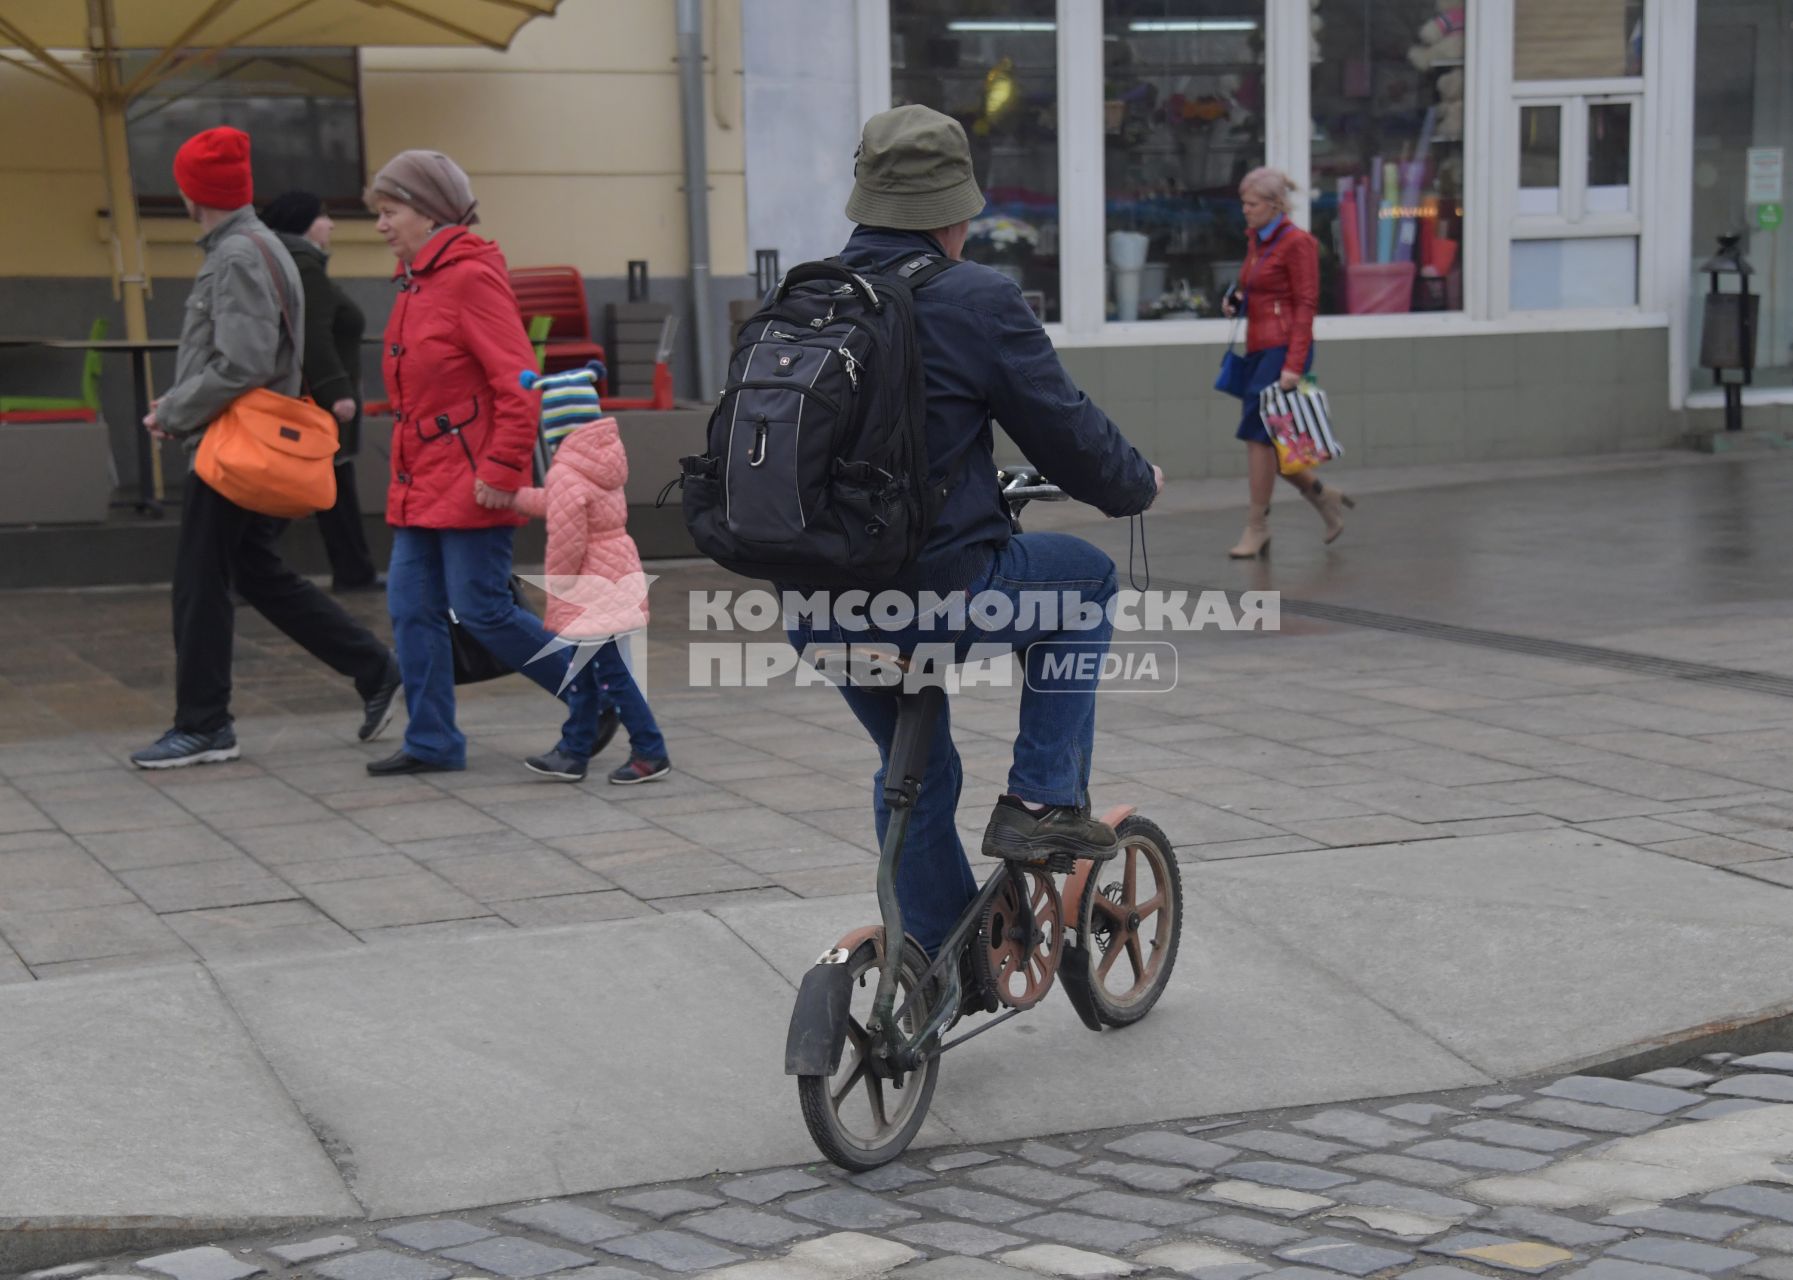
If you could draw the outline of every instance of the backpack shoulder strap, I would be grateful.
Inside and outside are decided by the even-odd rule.
[[[926,252],[907,256],[888,265],[883,272],[905,283],[913,293],[940,274],[958,264],[958,260],[931,253]]]

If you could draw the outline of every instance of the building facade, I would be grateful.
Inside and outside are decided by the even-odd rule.
[[[755,295],[755,270],[833,253],[850,229],[843,214],[861,120],[897,102],[925,102],[964,121],[990,202],[967,252],[1014,277],[1082,384],[1173,477],[1236,474],[1245,461],[1232,436],[1239,405],[1211,390],[1220,355],[1234,332],[1217,307],[1244,254],[1237,180],[1258,163],[1285,169],[1301,188],[1292,217],[1318,237],[1323,264],[1316,375],[1331,395],[1350,463],[1394,464],[1558,455],[1662,447],[1718,420],[1719,392],[1699,361],[1706,278],[1698,269],[1724,233],[1740,235],[1761,298],[1749,424],[1793,429],[1793,250],[1779,221],[1793,129],[1793,0],[707,0],[704,36],[711,333],[725,346],[729,304]],[[681,394],[713,394],[719,370],[698,371],[693,354],[674,5],[667,0],[565,0],[557,17],[527,24],[510,51],[294,50],[257,55],[132,113],[153,285],[151,332],[172,333],[196,256],[193,227],[169,204],[167,153],[191,129],[241,120],[257,138],[259,188],[310,182],[351,213],[366,174],[405,147],[441,148],[467,167],[481,200],[482,224],[515,265],[572,264],[585,276],[595,324],[624,293],[629,262],[648,263],[650,296],[685,313],[678,368]],[[99,141],[90,111],[55,86],[0,65],[0,170],[11,194],[0,244],[0,332],[75,334],[116,311]],[[379,325],[389,304],[391,260],[367,219],[343,218],[332,268]],[[0,381],[16,392],[54,393],[77,380],[79,359],[0,353]],[[123,367],[108,371],[104,401],[121,461],[132,431]]]
[[[1236,181],[1258,163],[1283,168],[1301,188],[1292,217],[1320,240],[1322,284],[1316,367],[1356,461],[1384,464],[1543,456],[1665,446],[1718,419],[1713,375],[1697,365],[1707,277],[1698,271],[1723,234],[1741,234],[1761,300],[1750,425],[1793,426],[1793,257],[1778,226],[1784,150],[1793,140],[1793,3],[1783,0],[1008,0],[854,0],[852,16],[793,39],[748,41],[748,240],[792,251],[840,236],[836,200],[818,201],[807,226],[755,199],[756,174],[799,166],[817,141],[774,126],[801,113],[815,64],[857,68],[858,111],[847,112],[838,89],[808,119],[838,119],[830,154],[851,154],[854,120],[897,102],[925,102],[965,122],[990,205],[967,251],[1016,277],[1081,381],[1137,440],[1178,475],[1233,474],[1244,464],[1230,436],[1238,406],[1210,390],[1220,353],[1234,333],[1217,306],[1244,253]],[[749,34],[759,18],[799,27],[809,7],[795,1],[748,5]]]

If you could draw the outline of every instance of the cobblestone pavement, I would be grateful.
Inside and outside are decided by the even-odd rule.
[[[1473,1091],[1066,1136],[988,1148],[915,1151],[902,1161],[856,1177],[820,1164],[408,1220],[331,1224],[277,1238],[237,1241],[34,1272],[30,1280],[248,1280],[449,1280],[454,1277],[632,1280],[694,1274],[726,1280],[999,1280],[1003,1277],[1194,1277],[1198,1280],[1332,1280],[1403,1276],[1426,1280],[1524,1275],[1573,1280],[1691,1280],[1722,1276],[1793,1280],[1793,1105],[1793,1064],[1793,1051],[1715,1055],[1624,1079],[1574,1075],[1494,1094]]]

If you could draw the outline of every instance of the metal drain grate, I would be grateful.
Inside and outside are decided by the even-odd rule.
[[[1284,596],[1280,607],[1286,613],[1359,627],[1415,635],[1448,642],[1737,689],[1793,699],[1793,677],[1767,672],[1744,670],[1570,642],[1459,626],[1328,603],[1293,600]]]

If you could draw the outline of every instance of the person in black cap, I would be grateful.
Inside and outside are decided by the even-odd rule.
[[[304,291],[305,334],[302,370],[307,392],[317,403],[330,409],[339,424],[339,449],[336,459],[336,505],[316,515],[333,573],[332,589],[339,593],[382,588],[366,539],[355,480],[354,457],[358,450],[362,398],[360,384],[360,346],[366,323],[362,311],[326,273],[334,224],[317,195],[292,189],[269,201],[262,215],[263,222],[280,237],[297,264]]]

